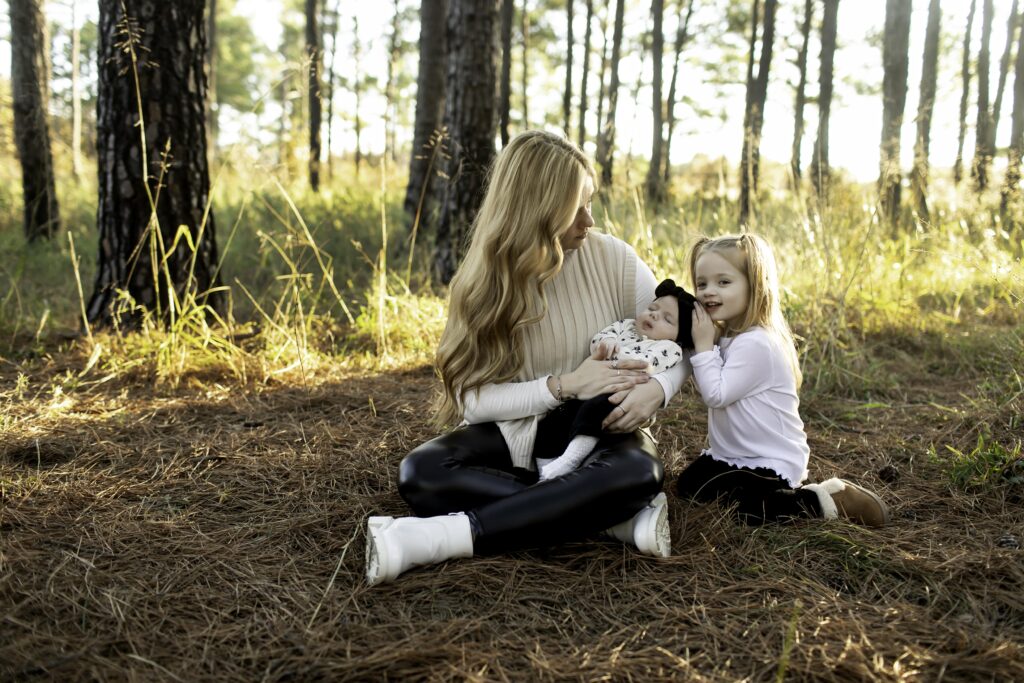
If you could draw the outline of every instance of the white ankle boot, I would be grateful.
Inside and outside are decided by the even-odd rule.
[[[662,491],[649,504],[630,519],[606,530],[604,534],[628,544],[634,544],[642,554],[660,557],[668,557],[671,553],[671,543],[668,519],[668,509],[666,496]]]
[[[405,517],[396,519],[388,516],[373,516],[368,519],[366,543],[366,574],[368,583],[372,585],[393,580],[411,567],[437,563],[454,558],[471,557],[473,553],[473,541],[469,518],[463,513],[425,518]]]

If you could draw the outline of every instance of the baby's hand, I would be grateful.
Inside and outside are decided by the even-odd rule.
[[[717,329],[709,315],[700,303],[696,303],[693,308],[691,333],[694,344],[694,349],[696,353],[712,350],[717,334]]]
[[[612,359],[617,358],[618,351],[619,349],[617,344],[609,340],[604,340],[599,343],[597,350],[601,359]]]

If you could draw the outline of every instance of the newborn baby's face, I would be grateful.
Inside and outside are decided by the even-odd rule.
[[[651,339],[676,341],[679,331],[679,314],[678,299],[674,296],[666,296],[655,299],[647,308],[636,317],[637,327],[641,334]]]

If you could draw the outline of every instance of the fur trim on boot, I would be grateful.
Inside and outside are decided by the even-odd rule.
[[[818,484],[811,484],[804,487],[815,492],[822,508],[823,516],[827,519],[834,519],[841,515],[851,521],[871,527],[880,527],[890,523],[889,509],[877,494],[857,484],[836,478],[832,478]]]

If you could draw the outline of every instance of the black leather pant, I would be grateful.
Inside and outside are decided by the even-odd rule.
[[[400,465],[398,491],[416,514],[423,517],[458,512],[468,512],[474,531],[474,554],[493,554],[526,547],[543,547],[581,539],[628,519],[645,506],[661,490],[664,473],[662,464],[654,456],[653,443],[640,432],[603,436],[592,454],[574,472],[539,484],[537,472],[514,467],[506,443],[495,423],[466,426],[422,444],[407,455]]]

